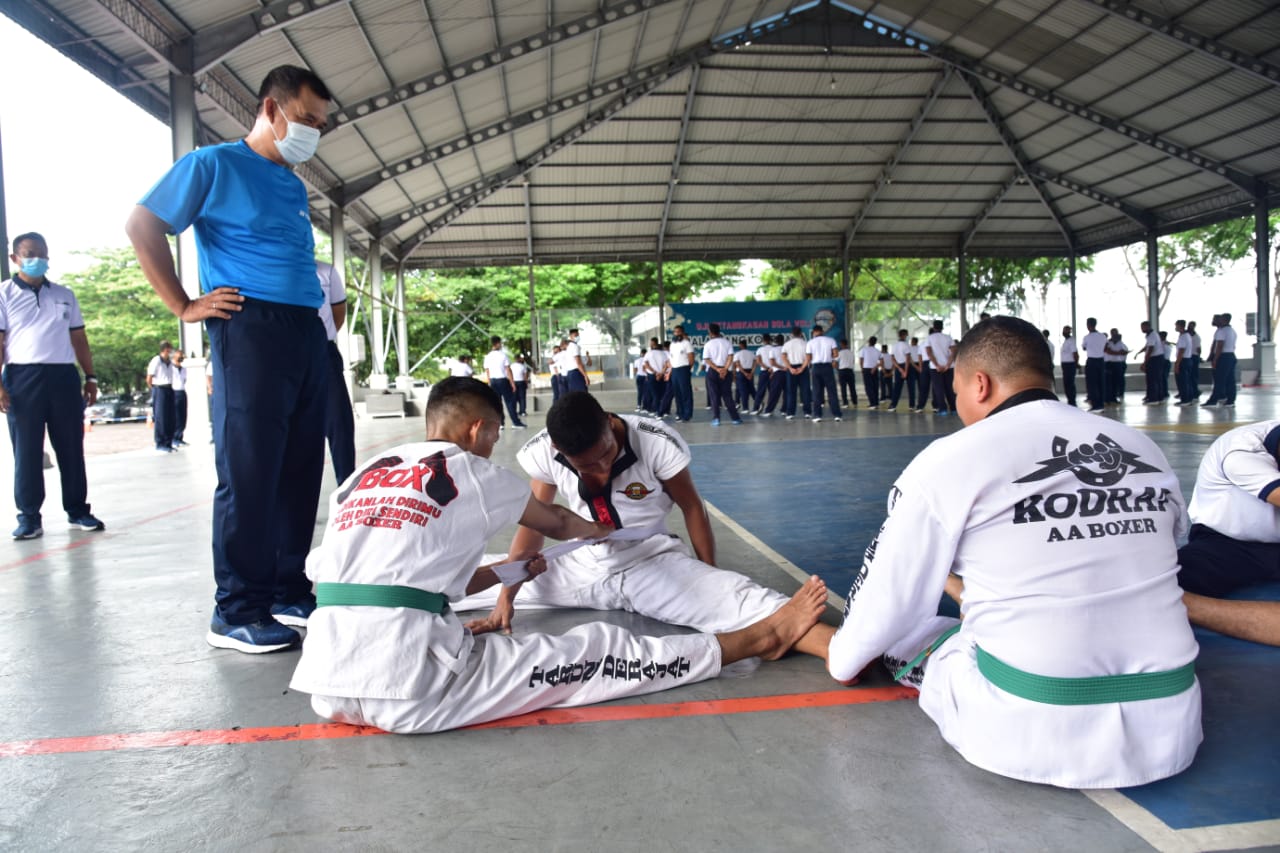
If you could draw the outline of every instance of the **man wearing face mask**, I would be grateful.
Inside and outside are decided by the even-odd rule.
[[[105,525],[91,514],[87,496],[82,427],[84,406],[97,400],[97,382],[79,305],[72,291],[47,279],[48,249],[45,239],[34,231],[14,238],[10,258],[17,270],[11,279],[0,284],[0,364],[4,364],[0,385],[0,412],[6,413],[15,458],[14,493],[19,525],[11,534],[15,540],[35,539],[43,535],[41,509],[45,495],[42,465],[45,429],[58,461],[64,506],[71,528],[101,532]],[[74,363],[78,361],[85,373],[83,387]]]
[[[256,122],[244,140],[201,148],[181,158],[135,207],[126,228],[148,281],[175,315],[187,323],[205,321],[211,345],[210,367],[218,377],[211,400],[218,483],[214,501],[213,562],[217,587],[208,643],[253,654],[289,648],[301,639],[290,626],[305,625],[316,603],[303,568],[314,528],[322,475],[327,384],[326,332],[317,312],[324,298],[317,276],[306,189],[291,169],[314,155],[331,97],[321,79],[306,69],[285,65],[272,70],[260,86]],[[166,236],[194,226],[202,294],[193,300],[184,291],[175,271]],[[297,357],[279,359],[281,350]]]

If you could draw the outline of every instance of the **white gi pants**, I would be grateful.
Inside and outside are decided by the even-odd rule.
[[[600,560],[590,555],[587,547],[552,561],[546,572],[521,587],[515,606],[555,607],[629,611],[670,624],[690,627],[701,632],[720,633],[742,629],[774,613],[789,600],[786,595],[759,585],[742,574],[712,567],[696,559],[681,540],[673,536],[654,536]],[[489,610],[495,605],[500,587],[495,586],[453,604],[454,611]],[[486,562],[504,560],[504,556],[486,555]]]
[[[456,673],[439,665],[425,694],[416,699],[372,699],[312,695],[312,706],[318,715],[337,722],[371,726],[402,734],[438,732],[552,707],[577,706],[650,693],[715,677],[721,670],[721,651],[717,639],[708,633],[643,638],[617,626],[598,622],[581,625],[561,636],[533,634],[519,637],[488,634],[477,637],[463,668]]]

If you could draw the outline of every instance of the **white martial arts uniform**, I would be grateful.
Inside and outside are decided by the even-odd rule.
[[[405,733],[441,731],[557,705],[579,705],[650,692],[715,676],[721,666],[718,640],[704,633],[647,639],[603,622],[579,626],[564,635],[473,636],[451,610],[440,614],[404,607],[362,606],[320,606],[310,618],[302,655],[290,686],[313,695],[313,708],[324,718]],[[333,495],[323,543],[307,559],[307,575],[316,583],[394,585],[444,594],[452,603],[460,599],[479,562],[486,539],[520,519],[531,496],[521,478],[446,441],[401,445],[359,469]]]
[[[609,542],[587,546],[550,562],[547,572],[524,584],[516,598],[516,607],[526,605],[631,611],[668,623],[717,633],[741,629],[772,614],[789,599],[781,593],[758,585],[742,574],[709,566],[696,558],[679,538],[666,533],[635,542]],[[607,492],[598,496],[583,495],[579,475],[552,445],[546,429],[536,434],[516,456],[532,479],[556,486],[571,511],[620,528],[663,527],[674,502],[661,484],[687,468],[692,458],[683,437],[658,421],[630,415],[617,415],[625,425],[625,434]],[[497,598],[496,588],[471,596],[456,605],[458,610],[491,609]]]
[[[1176,539],[1184,527],[1184,504],[1177,480],[1156,444],[1126,425],[1099,422],[1074,408],[1031,392],[1006,401],[1013,404],[933,444],[917,455],[890,490],[889,513],[851,588],[844,623],[830,645],[830,670],[837,679],[849,679],[880,654],[895,674],[957,621],[934,614],[949,570],[963,576],[963,621],[959,630],[902,679],[920,688],[920,707],[936,722],[944,739],[975,765],[1008,777],[1075,788],[1116,787],[1142,784],[1178,773],[1189,765],[1201,740],[1199,683],[1169,697],[1111,704],[1061,705],[1030,701],[999,689],[978,670],[976,647],[1010,665],[1039,676],[1073,678],[1169,671],[1193,661],[1198,651],[1176,581]]]

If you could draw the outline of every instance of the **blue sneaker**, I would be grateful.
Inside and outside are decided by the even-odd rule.
[[[711,426],[716,427],[720,426],[720,418],[713,418],[710,423]]]
[[[736,419],[730,422],[734,425],[742,425],[743,421],[740,419]]]
[[[284,605],[276,604],[271,607],[271,615],[276,621],[284,625],[295,627],[305,627],[310,617],[317,605],[313,602],[303,602],[290,605]]]
[[[39,522],[25,519],[20,519],[18,527],[13,531],[12,536],[13,540],[28,540],[42,537],[43,531]]]
[[[71,528],[78,528],[85,531],[102,531],[106,528],[104,523],[89,513],[86,513],[81,516],[67,519]]]
[[[209,645],[219,648],[231,649],[250,654],[267,653],[287,649],[299,643],[301,639],[300,635],[291,628],[281,624],[273,619],[268,619],[245,625],[230,625],[215,610],[206,639]]]

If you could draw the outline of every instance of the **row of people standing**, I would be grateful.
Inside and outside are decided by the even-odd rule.
[[[1100,412],[1108,405],[1123,403],[1127,358],[1131,351],[1118,330],[1112,327],[1109,337],[1098,330],[1096,317],[1085,320],[1088,332],[1077,346],[1071,326],[1064,326],[1060,353],[1064,396],[1070,405],[1077,406],[1077,377],[1083,351],[1088,411]],[[1145,382],[1144,405],[1162,405],[1170,399],[1169,375],[1174,377],[1178,407],[1198,404],[1200,395],[1199,378],[1202,356],[1202,342],[1194,321],[1176,320],[1175,325],[1176,340],[1171,343],[1166,332],[1154,330],[1149,322],[1143,321],[1140,326],[1143,335],[1142,366]],[[1213,367],[1213,391],[1204,406],[1233,408],[1236,394],[1236,331],[1230,326],[1231,314],[1225,313],[1212,317],[1215,330],[1208,359]]]

